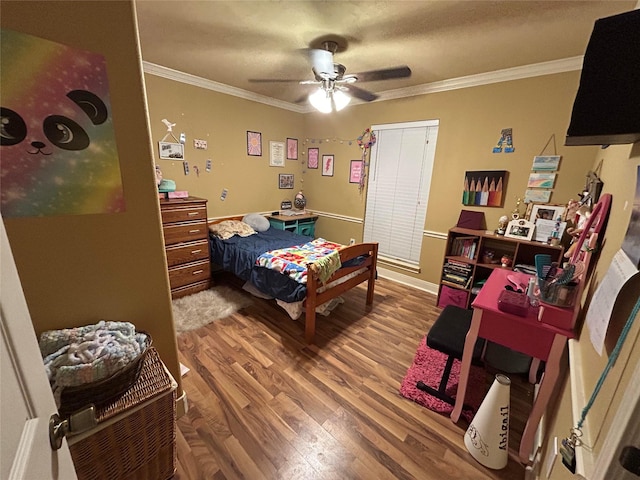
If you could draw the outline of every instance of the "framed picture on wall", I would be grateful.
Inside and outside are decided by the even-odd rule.
[[[250,156],[262,156],[262,150],[261,133],[259,132],[247,131],[247,154]]]
[[[292,174],[279,174],[279,188],[282,189],[293,189],[294,187],[294,175]]]
[[[287,138],[286,144],[287,148],[287,159],[293,160],[297,160],[298,158],[298,140],[293,138]]]
[[[536,156],[534,157],[531,169],[533,171],[554,171],[558,170],[561,156],[557,155],[551,156]]]
[[[498,171],[465,171],[464,188],[462,195],[462,201],[463,205],[470,205],[492,207],[502,207],[504,200],[504,193],[506,189],[508,172],[500,170]]]
[[[334,155],[323,155],[322,158],[322,176],[333,176],[334,172]]]
[[[360,160],[350,160],[350,170],[349,183],[355,183],[359,184],[361,182],[363,171],[363,162]]]
[[[159,155],[160,159],[175,160],[184,160],[184,145],[180,143],[159,142]]]
[[[310,169],[317,169],[318,167],[319,155],[319,148],[309,148],[308,151],[308,158],[307,167]]]
[[[284,167],[285,165],[285,146],[284,142],[269,141],[270,153],[270,159],[269,166]]]
[[[553,188],[555,182],[556,174],[554,173],[530,173],[528,181],[527,188],[544,188],[549,189]]]

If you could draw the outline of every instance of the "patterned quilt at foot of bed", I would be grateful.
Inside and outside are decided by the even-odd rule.
[[[289,276],[299,283],[307,284],[307,266],[312,264],[312,271],[322,283],[326,282],[341,266],[339,251],[345,245],[337,244],[320,238],[299,246],[269,251],[262,254],[256,259],[256,265],[277,271]]]

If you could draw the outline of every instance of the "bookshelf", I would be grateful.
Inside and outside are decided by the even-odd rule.
[[[553,246],[537,242],[504,237],[484,230],[476,230],[454,227],[448,231],[445,253],[442,266],[441,279],[438,292],[438,305],[442,307],[448,304],[452,303],[465,308],[469,308],[478,291],[489,276],[492,270],[496,268],[513,268],[525,265],[535,270],[535,254],[550,254],[553,261],[562,262],[564,250],[563,246]],[[510,267],[502,267],[500,261],[505,254],[513,260]]]

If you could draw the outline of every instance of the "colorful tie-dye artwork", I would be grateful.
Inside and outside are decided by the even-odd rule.
[[[2,88],[0,112],[0,204],[3,217],[19,217],[113,213],[125,211],[125,206],[119,160],[112,119],[105,57],[101,55],[81,50],[29,35],[0,28],[0,81]]]

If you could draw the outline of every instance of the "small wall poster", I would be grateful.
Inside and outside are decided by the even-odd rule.
[[[334,155],[323,155],[322,158],[322,175],[325,176],[333,176],[334,172]]]
[[[463,205],[473,205],[493,207],[499,207],[503,206],[503,194],[506,187],[507,175],[508,171],[467,171],[465,175],[462,199]]]
[[[262,151],[261,132],[247,131],[247,154],[250,156],[262,156]]]
[[[362,178],[363,161],[359,160],[351,160],[350,165],[350,172],[349,183],[360,183]]]
[[[319,148],[309,148],[308,151],[308,158],[307,167],[310,169],[317,169],[318,167],[319,155]]]
[[[293,138],[287,138],[287,143],[286,141],[287,149],[287,159],[297,160],[298,158],[298,140]]]
[[[549,203],[551,196],[551,190],[543,190],[527,189],[525,192],[524,203]]]
[[[278,142],[273,141],[269,142],[270,146],[270,166],[283,167],[285,166],[285,146],[284,142]]]
[[[555,155],[551,156],[536,156],[534,157],[531,169],[533,171],[554,171],[558,170],[559,165],[561,157],[562,156]]]
[[[545,188],[549,189],[553,188],[555,180],[556,174],[554,173],[530,173],[527,186],[529,188]]]

